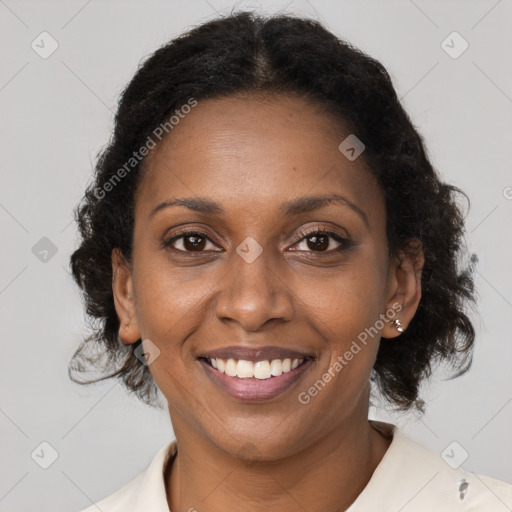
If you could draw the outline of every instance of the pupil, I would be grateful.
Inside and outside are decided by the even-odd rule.
[[[308,243],[308,247],[311,249],[317,249],[326,250],[328,246],[328,237],[324,235],[320,235],[322,236],[313,236],[308,238]],[[309,243],[312,239],[313,241],[312,247]]]
[[[187,250],[192,250],[203,249],[204,247],[205,242],[205,238],[201,237],[193,236],[188,236],[184,238],[184,245]]]

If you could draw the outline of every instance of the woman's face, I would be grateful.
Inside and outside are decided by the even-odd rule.
[[[199,102],[147,158],[148,171],[136,195],[133,260],[130,271],[123,265],[117,265],[116,305],[121,321],[131,320],[121,337],[126,344],[142,338],[147,352],[161,351],[150,365],[152,376],[167,399],[176,434],[181,426],[200,435],[228,454],[236,454],[251,446],[263,457],[276,459],[293,453],[335,429],[367,417],[369,382],[381,335],[392,337],[399,333],[383,320],[396,303],[404,305],[402,280],[396,259],[389,257],[386,236],[386,212],[382,192],[360,157],[350,161],[337,147],[350,134],[302,99],[277,97],[267,99],[230,97]],[[399,315],[405,325],[412,314],[404,309]],[[241,375],[256,374],[258,378],[230,376],[234,371]],[[289,368],[294,359],[299,359],[299,367]]]

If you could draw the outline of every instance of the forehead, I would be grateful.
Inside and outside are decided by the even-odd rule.
[[[368,170],[362,158],[350,162],[337,147],[350,133],[341,123],[325,113],[316,105],[297,97],[272,96],[267,98],[247,96],[201,100],[170,132],[147,157],[146,172],[137,195],[136,214],[146,216],[159,203],[173,197],[210,197],[230,208],[242,209],[277,208],[285,201],[299,196],[339,193],[349,197],[353,202],[371,206],[378,216],[383,216],[383,197],[375,179]]]

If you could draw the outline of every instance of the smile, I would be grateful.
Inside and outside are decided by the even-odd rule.
[[[209,380],[224,393],[238,400],[247,401],[268,401],[290,390],[312,365],[316,358],[302,353],[271,347],[267,347],[260,349],[234,348],[232,347],[196,357]]]
[[[306,360],[303,358],[297,359],[293,359],[288,358],[284,359],[263,360],[255,362],[243,359],[237,360],[233,359],[209,358],[207,360],[211,365],[214,368],[230,377],[245,378],[254,378],[262,380],[268,379],[274,377],[278,377],[284,373],[287,373],[301,365]]]

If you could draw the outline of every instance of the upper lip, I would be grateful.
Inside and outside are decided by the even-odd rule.
[[[266,360],[281,359],[302,359],[315,357],[310,354],[287,348],[275,346],[249,347],[245,346],[230,346],[205,352],[197,355],[197,358],[224,359],[248,360],[254,362]]]

